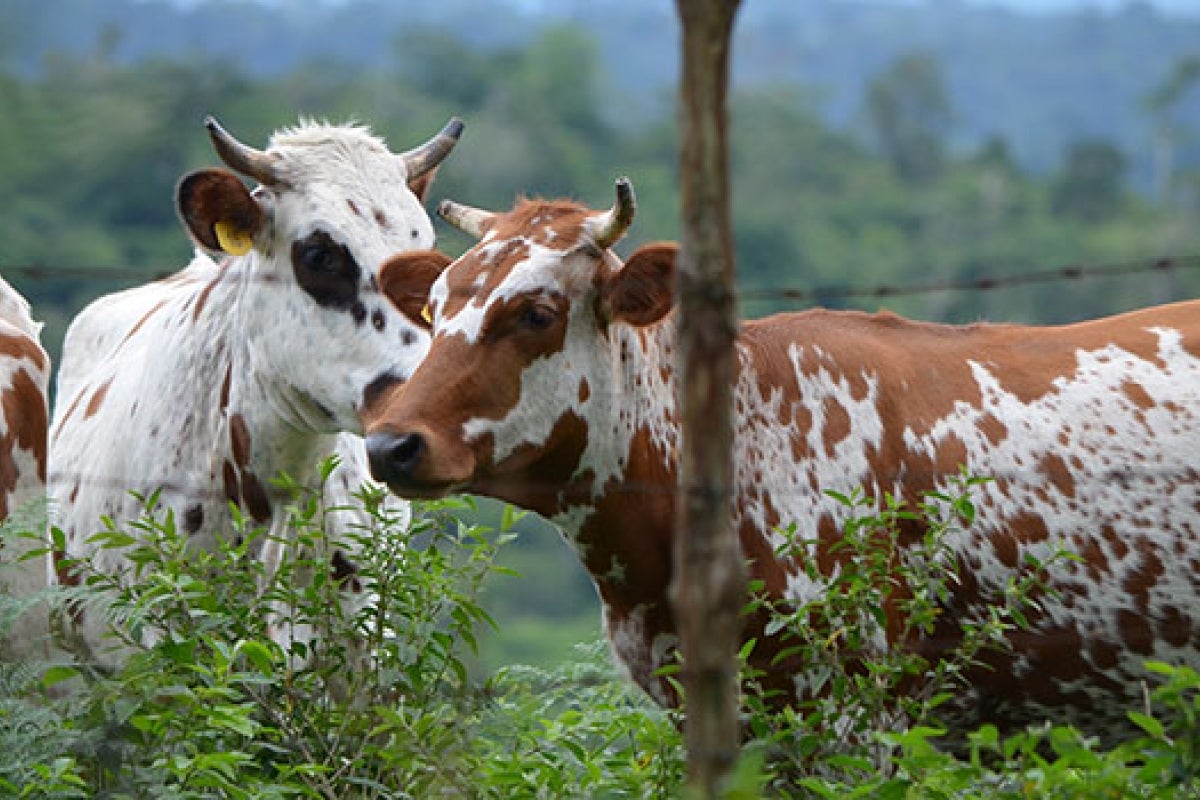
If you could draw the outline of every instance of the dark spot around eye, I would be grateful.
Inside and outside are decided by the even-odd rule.
[[[386,321],[383,313],[380,309],[375,309],[372,314],[372,323],[375,329],[382,332],[386,326]]]
[[[404,330],[401,335],[401,341],[403,345],[408,346],[415,344],[417,336],[410,330]]]
[[[291,254],[294,273],[299,286],[322,306],[353,311],[358,298],[358,290],[362,271],[348,248],[337,242],[326,231],[317,231],[292,243]]]
[[[351,308],[351,313],[354,320],[357,325],[362,325],[366,319],[367,313],[364,303],[361,301],[356,301]]]
[[[416,229],[412,229],[411,232],[411,236],[414,240],[415,239],[419,238],[420,234],[420,232]]]
[[[374,218],[378,225],[380,225],[385,230],[390,227],[390,223],[386,214],[381,209],[374,209]]]

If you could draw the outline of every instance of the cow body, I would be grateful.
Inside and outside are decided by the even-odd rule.
[[[5,523],[8,534],[0,548],[0,586],[0,590],[17,598],[30,599],[48,586],[48,574],[41,560],[25,558],[28,553],[39,546],[38,540],[20,534],[40,531],[45,525],[45,495],[47,460],[47,396],[50,362],[39,340],[41,324],[33,320],[28,302],[4,280],[0,279],[0,521]],[[46,608],[40,604],[26,609],[0,632],[7,634],[0,643],[0,658],[24,657],[47,652],[48,620]]]
[[[892,315],[816,310],[744,323],[737,339],[738,378],[734,391],[734,526],[752,575],[776,603],[800,604],[828,590],[803,568],[814,561],[825,576],[838,568],[829,548],[852,510],[825,494],[829,490],[919,502],[925,491],[952,491],[961,471],[996,479],[978,488],[976,523],[947,534],[961,571],[932,635],[902,643],[934,657],[961,641],[963,623],[982,621],[1029,555],[1050,563],[1043,577],[1050,589],[1029,612],[1030,628],[1011,634],[1011,651],[988,654],[986,666],[971,670],[946,719],[955,735],[989,721],[1006,727],[1049,717],[1102,734],[1119,734],[1142,696],[1145,659],[1200,665],[1200,490],[1193,456],[1200,444],[1200,303],[1182,303],[1064,327],[947,326],[907,321]],[[487,494],[537,511],[563,529],[597,586],[612,650],[634,680],[663,705],[678,702],[673,687],[655,671],[674,662],[678,641],[669,601],[681,436],[671,284],[676,250],[668,244],[643,247],[623,265],[609,249],[619,206],[602,215],[572,203],[524,202],[506,215],[449,205],[446,215],[483,241],[445,269],[430,294],[434,336],[430,353],[404,390],[369,411],[368,444],[374,473],[402,495],[418,497],[463,490]],[[770,685],[793,697],[805,690],[804,664],[773,658],[787,643],[767,634],[765,614],[746,616],[744,638],[758,640],[750,660]],[[446,266],[445,256],[415,253],[401,256],[386,269],[408,269],[418,261]],[[784,558],[784,526],[815,543]],[[1051,558],[1061,548],[1081,555],[1078,561]]]
[[[98,547],[91,539],[105,515],[123,527],[143,514],[142,497],[157,493],[161,513],[168,510],[196,548],[208,549],[233,523],[230,504],[268,532],[265,542],[287,542],[287,495],[271,482],[284,472],[304,488],[324,490],[327,504],[346,505],[367,475],[358,415],[367,392],[406,379],[427,347],[429,335],[398,312],[380,288],[377,271],[388,254],[433,242],[432,226],[410,184],[420,192],[462,127],[454,123],[431,164],[391,152],[364,128],[310,124],[276,134],[268,151],[230,155],[218,144],[223,159],[261,181],[252,195],[233,174],[207,169],[184,179],[180,186],[180,213],[200,247],[189,267],[164,280],[99,299],[81,313],[67,333],[51,435],[50,489],[52,521],[65,533],[67,559],[85,562],[86,569],[115,574],[130,568],[123,551]],[[116,666],[123,654],[106,646],[107,621],[85,611],[75,616],[75,641],[101,666]],[[340,533],[362,523],[360,511],[339,511],[328,522],[330,535],[344,548]],[[343,461],[327,485],[319,486],[318,464],[333,453]],[[278,548],[267,545],[261,553],[270,575],[280,556]],[[347,604],[358,605],[357,581],[345,580]],[[345,549],[334,556],[343,572],[353,564]],[[300,633],[289,628],[272,631],[283,642]],[[60,569],[68,583],[78,576]]]

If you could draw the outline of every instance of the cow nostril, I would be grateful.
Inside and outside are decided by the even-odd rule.
[[[393,463],[406,471],[410,471],[419,459],[424,449],[423,438],[417,433],[399,435],[393,446],[391,455]]]
[[[419,433],[375,433],[368,436],[366,442],[371,471],[375,478],[386,483],[391,483],[408,479],[419,463],[425,448],[424,438]]]

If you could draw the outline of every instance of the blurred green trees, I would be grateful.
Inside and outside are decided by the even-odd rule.
[[[184,171],[216,162],[199,121],[210,112],[245,141],[262,145],[271,131],[304,116],[365,122],[400,150],[430,135],[453,113],[467,120],[465,139],[443,169],[432,193],[482,206],[507,208],[517,195],[574,196],[596,207],[609,204],[614,177],[629,174],[639,194],[639,217],[627,246],[677,235],[675,107],[666,100],[650,120],[627,112],[622,93],[611,84],[595,41],[579,28],[551,25],[523,46],[477,48],[443,30],[412,29],[395,40],[393,58],[368,70],[317,60],[273,77],[253,76],[226,62],[196,53],[132,64],[114,58],[113,33],[86,54],[49,56],[41,70],[0,72],[0,271],[32,299],[53,353],[71,314],[96,295],[184,265],[191,247],[175,219],[172,188]],[[1129,191],[1125,182],[1126,155],[1106,141],[1077,141],[1057,174],[1044,177],[1021,172],[998,136],[975,152],[956,152],[947,142],[953,115],[936,61],[923,53],[890,62],[870,83],[861,102],[869,135],[860,138],[820,122],[816,92],[790,83],[742,88],[733,99],[732,141],[739,272],[748,317],[796,306],[775,296],[780,288],[816,289],[825,305],[878,305],[843,296],[848,288],[1018,273],[1068,264],[1094,264],[1196,252],[1200,243],[1192,201],[1160,206]],[[1064,287],[970,295],[943,293],[895,299],[895,311],[962,322],[979,316],[1053,323],[1196,293],[1197,275],[1171,275],[1169,294],[1161,281],[1080,282]],[[451,231],[442,243],[453,254],[467,243]],[[1195,185],[1196,178],[1183,174],[1176,187]]]

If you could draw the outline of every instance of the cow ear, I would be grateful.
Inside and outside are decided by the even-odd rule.
[[[427,329],[432,327],[428,307],[430,288],[441,273],[452,261],[449,257],[435,250],[405,252],[392,257],[382,267],[379,276],[380,285],[384,294],[400,311],[417,324]]]
[[[657,243],[642,247],[632,254],[621,271],[608,279],[601,289],[599,300],[599,316],[606,321],[620,321],[636,326],[651,325],[661,320],[674,306],[674,289],[676,262],[678,247],[671,243]]]
[[[188,174],[178,184],[176,195],[178,211],[185,226],[196,241],[209,250],[226,252],[232,255],[243,255],[251,249],[254,238],[266,222],[266,214],[240,179],[231,172],[220,169],[205,169]]]
[[[439,167],[434,167],[416,178],[408,181],[408,186],[411,192],[423,203],[438,171]]]

